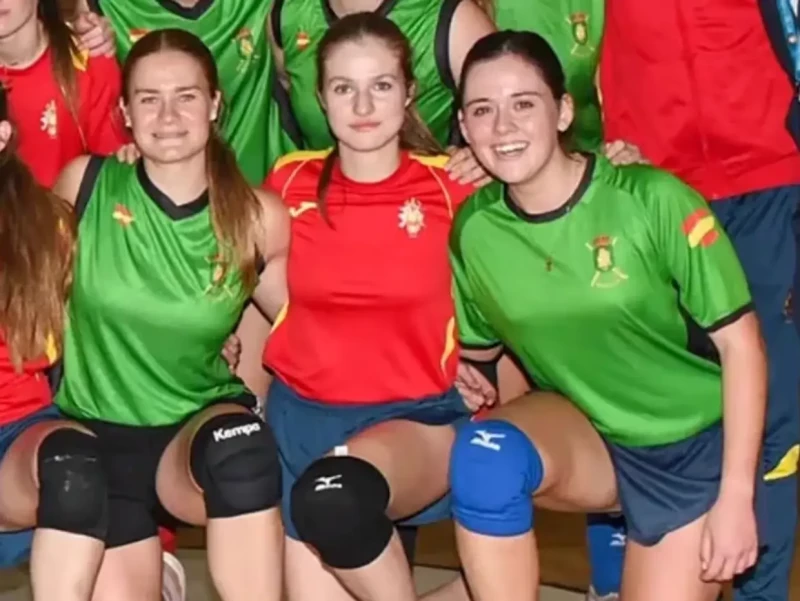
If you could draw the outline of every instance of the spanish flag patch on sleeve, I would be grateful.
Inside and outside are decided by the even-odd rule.
[[[719,235],[718,226],[715,218],[707,208],[702,208],[695,211],[684,220],[682,227],[683,231],[687,238],[691,248],[695,248],[698,246],[707,247],[711,245],[718,239]]]

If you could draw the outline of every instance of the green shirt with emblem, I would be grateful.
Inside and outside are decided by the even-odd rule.
[[[175,424],[215,400],[240,396],[246,392],[243,382],[232,375],[220,351],[237,322],[247,296],[237,270],[228,269],[218,260],[219,250],[211,222],[207,193],[187,205],[176,205],[150,181],[142,164],[130,165],[95,157],[89,162],[75,209],[79,216],[77,252],[64,341],[64,378],[54,402],[69,416],[134,426],[157,426]]]
[[[447,146],[452,139],[454,119],[454,84],[449,63],[449,35],[453,14],[461,0],[383,0],[376,12],[392,20],[408,38],[412,49],[413,68],[417,84],[415,105],[421,117],[441,145]],[[272,18],[276,42],[283,49],[285,69],[290,83],[291,105],[306,147],[314,151],[331,147],[333,140],[324,113],[318,101],[316,59],[317,49],[326,31],[338,18],[326,0],[277,0]]]
[[[590,155],[585,174],[574,195],[560,208],[540,216],[527,214],[511,201],[503,184],[492,184],[476,192],[458,212],[451,235],[451,259],[454,272],[457,320],[462,346],[481,348],[504,344],[514,352],[540,387],[562,393],[584,411],[602,434],[615,443],[633,446],[652,446],[683,440],[720,420],[722,413],[722,380],[718,356],[708,334],[732,322],[751,309],[750,291],[733,247],[703,199],[674,176],[650,166],[613,167],[604,157]]]
[[[223,91],[224,101],[221,122],[225,138],[235,152],[239,166],[251,185],[260,185],[278,158],[297,149],[298,132],[292,119],[286,94],[278,82],[267,34],[267,19],[273,4],[272,0],[200,0],[191,8],[182,7],[172,0],[89,0],[92,9],[108,18],[116,34],[119,60],[124,62],[133,44],[150,30],[176,28],[190,31],[204,42],[215,58]]]
[[[509,29],[533,31],[544,37],[553,48],[559,58],[565,73],[567,90],[574,98],[577,110],[572,128],[574,147],[584,151],[598,151],[603,141],[603,134],[600,104],[595,83],[595,76],[599,62],[604,22],[604,0],[495,0],[496,21],[499,29]]]

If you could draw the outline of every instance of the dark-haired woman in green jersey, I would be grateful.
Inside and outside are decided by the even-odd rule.
[[[471,148],[499,182],[474,194],[457,214],[450,238],[461,355],[476,366],[463,365],[459,389],[469,397],[505,345],[515,351],[543,391],[512,400],[459,430],[451,452],[450,479],[459,552],[475,601],[537,599],[539,578],[534,505],[569,511],[606,511],[620,505],[629,526],[622,596],[628,599],[714,601],[722,583],[753,566],[759,548],[754,504],[766,398],[766,359],[746,280],[733,248],[700,195],[667,173],[641,164],[618,168],[598,153],[570,153],[562,140],[575,114],[559,61],[546,41],[532,32],[501,32],[482,39],[468,54],[460,87],[460,119]]]
[[[223,601],[279,601],[282,589],[282,529],[279,516],[280,478],[275,443],[268,426],[254,413],[255,399],[219,356],[219,349],[238,320],[245,303],[251,296],[272,320],[286,301],[285,263],[290,219],[279,199],[250,187],[237,167],[236,160],[215,130],[222,103],[215,60],[200,40],[184,30],[168,29],[148,33],[133,46],[123,69],[123,113],[143,158],[134,164],[80,156],[63,171],[55,191],[76,206],[78,242],[64,344],[64,378],[55,401],[60,410],[95,433],[105,460],[103,465],[109,491],[109,516],[104,555],[94,598],[137,601],[158,598],[161,592],[161,549],[157,535],[157,526],[178,521],[207,528],[209,566],[215,586]]]

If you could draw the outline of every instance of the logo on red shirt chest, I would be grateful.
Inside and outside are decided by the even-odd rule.
[[[399,210],[399,227],[405,230],[409,237],[416,238],[425,226],[425,217],[422,203],[414,197],[406,200]]]

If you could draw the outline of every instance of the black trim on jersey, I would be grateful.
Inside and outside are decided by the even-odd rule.
[[[469,344],[459,340],[459,346],[465,350],[474,350],[479,351],[492,350],[497,348],[501,346],[500,341],[486,345],[480,344]]]
[[[104,14],[100,5],[100,0],[87,0],[87,5],[91,12],[93,12],[99,15],[103,16]]]
[[[167,216],[176,221],[196,215],[208,206],[209,200],[208,190],[204,191],[198,198],[186,204],[180,205],[175,203],[154,184],[147,174],[142,160],[139,160],[136,165],[136,172],[138,180],[144,191]]]
[[[706,328],[704,329],[709,333],[713,333],[737,321],[745,315],[755,310],[753,302],[749,302],[730,314],[718,320]]]
[[[444,0],[441,7],[437,27],[435,34],[434,49],[434,57],[440,77],[447,88],[454,94],[457,92],[457,84],[452,73],[450,55],[450,38],[454,14],[462,0]]]
[[[200,0],[192,7],[185,7],[178,4],[173,0],[155,0],[162,8],[178,16],[192,20],[196,20],[203,16],[213,4],[215,0]]]
[[[106,157],[94,155],[92,155],[88,162],[81,181],[75,203],[74,211],[77,221],[80,222],[91,197],[103,164]]]
[[[320,0],[323,12],[328,25],[331,25],[339,19],[339,15],[336,14],[330,6],[328,0]],[[387,17],[389,13],[400,0],[382,0],[381,4],[374,12],[380,16]],[[292,0],[296,2],[300,0]]]
[[[526,212],[511,199],[508,190],[508,186],[504,186],[504,190],[503,199],[509,210],[521,219],[528,222],[539,223],[553,221],[569,213],[585,194],[592,180],[596,162],[594,154],[584,155],[587,160],[585,168],[578,185],[567,201],[557,208],[543,213],[531,214]]]
[[[270,12],[270,20],[273,39],[277,48],[283,50],[283,43],[281,27],[282,25],[282,11],[284,4],[284,0],[276,0]]]
[[[282,129],[287,134],[298,149],[303,148],[303,140],[301,130],[292,110],[289,93],[278,80],[277,71],[273,62],[271,66],[269,76],[271,80],[270,86],[272,99],[277,104]]]

